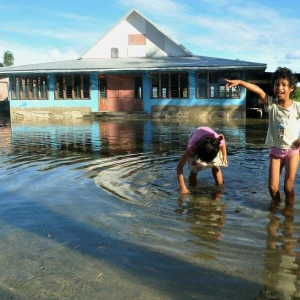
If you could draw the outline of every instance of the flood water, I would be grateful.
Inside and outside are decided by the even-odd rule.
[[[268,150],[264,146],[268,120],[256,120],[223,121],[196,123],[146,120],[134,121],[120,121],[116,120],[96,121],[85,120],[53,122],[47,121],[23,121],[12,123],[8,120],[0,120],[0,299],[206,299],[300,299],[299,263],[300,205],[300,174],[295,180],[296,203],[289,215],[283,213],[284,203],[276,210],[269,210],[270,200],[267,187],[268,169]],[[192,193],[180,198],[176,175],[176,165],[187,144],[190,133],[199,125],[212,127],[227,138],[228,167],[222,169],[225,183],[223,188],[215,188],[210,170],[198,173],[198,188]],[[187,180],[187,166],[184,173]]]

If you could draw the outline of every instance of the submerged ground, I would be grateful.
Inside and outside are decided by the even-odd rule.
[[[270,199],[267,188],[268,164],[268,150],[263,146],[267,128],[267,120],[221,121],[198,124],[155,121],[119,121],[33,122],[10,123],[8,119],[0,121],[0,299],[295,299],[299,298],[299,223],[300,183],[298,175],[295,183],[296,203],[294,210],[285,215],[283,204],[275,210],[269,210]],[[229,167],[223,169],[225,184],[223,188],[215,188],[210,171],[203,171],[198,177],[198,188],[192,193],[180,198],[176,178],[176,164],[185,147],[191,131],[201,125],[210,126],[226,136]]]

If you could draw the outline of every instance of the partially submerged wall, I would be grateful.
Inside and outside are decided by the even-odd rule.
[[[27,108],[11,107],[10,111],[11,117],[11,119],[73,119],[82,118],[87,115],[89,115],[91,111],[90,107],[77,107],[71,108],[73,107],[65,108]]]
[[[194,120],[201,119],[224,119],[245,118],[246,116],[246,108],[243,106],[194,106],[190,107],[172,106],[152,106],[152,118],[167,118],[190,119]]]
[[[157,119],[177,119],[196,120],[200,119],[204,120],[223,119],[228,119],[246,118],[246,111],[245,107],[237,106],[194,106],[190,107],[168,106],[153,106],[151,116]],[[77,119],[92,115],[90,107],[59,108],[23,108],[11,107],[10,111],[11,115],[11,119]],[[127,112],[129,114],[134,114],[134,112]],[[122,113],[126,115],[126,111]]]

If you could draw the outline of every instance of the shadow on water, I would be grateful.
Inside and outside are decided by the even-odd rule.
[[[174,299],[187,299],[191,298],[212,299],[246,299],[248,295],[252,294],[254,289],[258,289],[259,285],[237,277],[189,263],[161,253],[116,238],[98,229],[94,228],[90,225],[64,215],[52,211],[46,207],[35,202],[31,202],[16,194],[15,197],[22,198],[23,206],[17,208],[13,205],[6,204],[5,210],[1,215],[1,223],[5,222],[11,226],[33,233],[47,239],[51,232],[51,240],[77,251],[82,255],[87,255],[110,264],[118,269],[122,270],[135,276],[141,284],[147,285]],[[29,221],[34,218],[34,222],[29,223]]]
[[[136,122],[81,122],[70,124],[27,123],[7,124],[0,128],[0,136],[3,141],[0,150],[0,223],[2,228],[0,232],[0,299],[137,299],[255,299],[266,299],[271,288],[284,292],[280,279],[268,279],[274,268],[281,269],[278,247],[292,252],[293,280],[298,280],[299,267],[293,266],[298,259],[298,246],[290,232],[299,228],[299,222],[290,218],[285,219],[284,225],[280,225],[281,211],[271,214],[268,210],[267,178],[268,152],[263,145],[266,132],[266,122],[262,120],[237,123],[218,122],[209,125],[225,135],[227,143],[229,167],[224,169],[225,186],[221,189],[215,188],[210,175],[205,171],[198,176],[198,187],[190,195],[179,197],[175,170],[178,159],[184,150],[191,131],[200,124],[157,122],[148,120]],[[282,227],[284,237],[270,236],[270,232],[275,232]],[[285,246],[288,240],[294,241],[293,246]],[[294,214],[300,213],[297,203]],[[300,185],[296,182],[296,194]],[[274,239],[277,248],[271,246]]]

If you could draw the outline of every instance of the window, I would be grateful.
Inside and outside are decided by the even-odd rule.
[[[15,100],[19,99],[20,100],[41,100],[48,99],[48,80],[47,76],[28,76],[24,77],[13,77],[11,82],[12,94],[12,99]]]
[[[56,75],[55,78],[55,99],[90,99],[90,79],[89,75]]]
[[[208,73],[204,72],[197,72],[197,98],[240,98],[241,91],[240,87],[226,88],[226,84],[225,79],[237,79],[241,78],[240,72],[221,72],[223,73],[213,72]]]
[[[98,80],[99,97],[101,98],[105,98],[106,100],[107,96],[107,78],[105,77],[100,77]]]
[[[118,58],[119,56],[119,49],[117,48],[111,48],[111,58]]]
[[[84,76],[82,76],[81,87],[82,95],[83,99],[90,99],[90,76],[88,75]]]
[[[151,98],[189,98],[189,86],[188,73],[154,73],[150,74],[151,78]]]
[[[145,35],[141,34],[128,34],[128,45],[146,45],[146,39]]]

